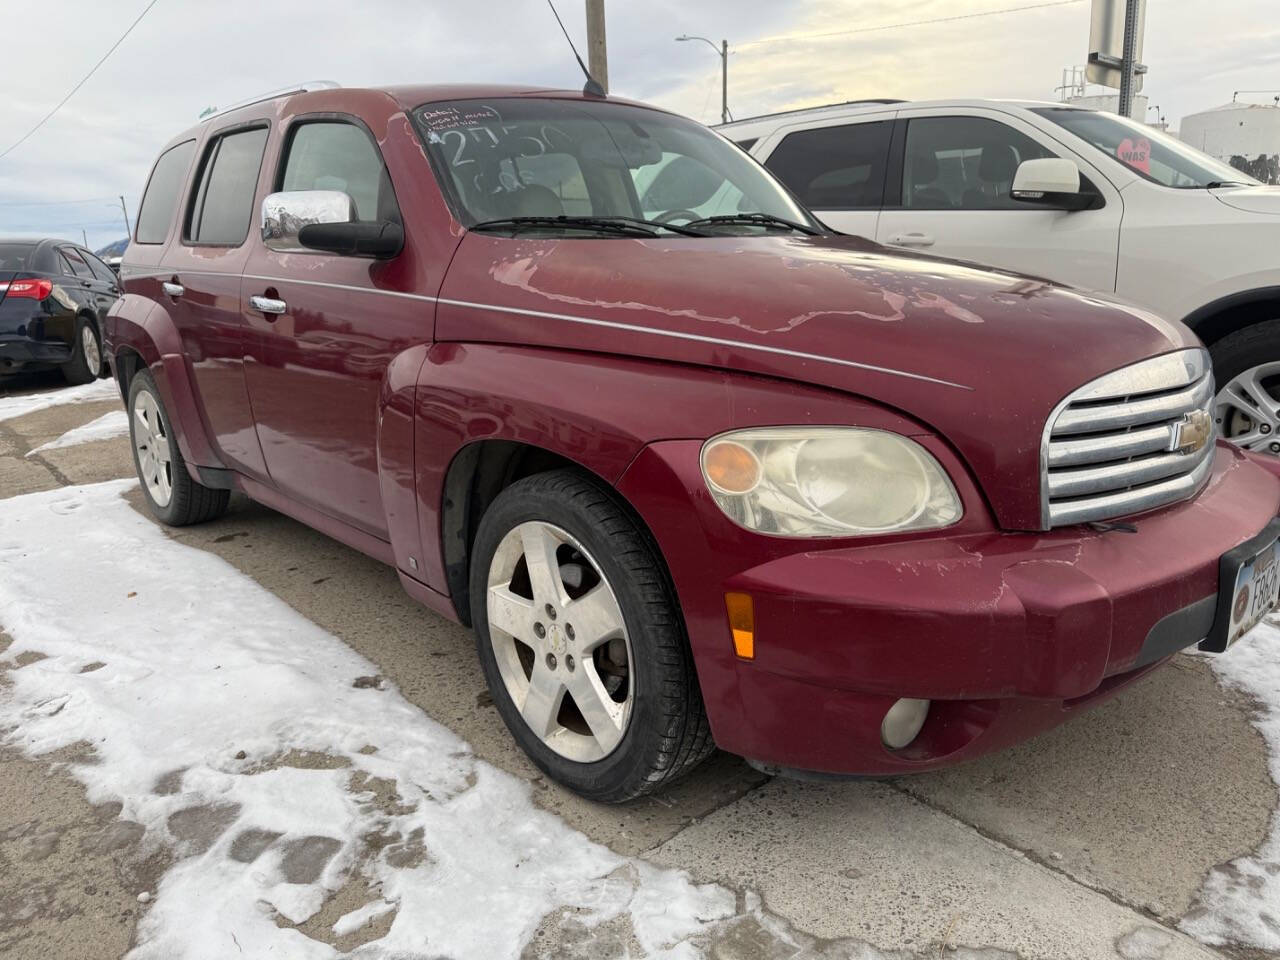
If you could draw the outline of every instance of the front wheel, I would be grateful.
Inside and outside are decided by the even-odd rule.
[[[229,490],[204,487],[192,478],[184,462],[154,380],[147,370],[139,370],[130,381],[128,404],[131,443],[135,465],[147,505],[157,519],[170,526],[182,526],[214,519],[225,511],[229,501]]]
[[[88,384],[98,379],[101,375],[103,367],[101,348],[95,324],[85,317],[78,317],[76,323],[76,330],[71,359],[61,366],[64,379],[71,385]]]
[[[1253,325],[1234,332],[1211,346],[1216,383],[1220,386],[1215,401],[1215,418],[1220,435],[1243,448],[1256,452],[1276,455],[1280,454],[1280,318]]]
[[[495,705],[520,746],[546,774],[585,797],[602,802],[621,802],[661,788],[691,770],[714,750],[681,616],[660,561],[646,534],[604,486],[572,471],[555,471],[520,480],[503,491],[484,514],[476,538],[471,571],[471,602],[480,658]]]

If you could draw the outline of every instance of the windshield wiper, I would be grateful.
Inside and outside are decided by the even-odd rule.
[[[815,236],[821,235],[822,231],[806,225],[762,212],[712,216],[692,221],[685,225],[691,227],[704,224],[714,225],[729,224],[740,224],[785,229]]]
[[[1249,185],[1246,182],[1230,180],[1219,180],[1207,182],[1204,186],[1205,189],[1215,189],[1227,186],[1239,186],[1244,187]]]
[[[620,216],[559,216],[522,216],[482,221],[471,226],[469,230],[508,230],[518,231],[524,228],[536,228],[543,227],[591,230],[622,235],[656,237],[662,229],[689,236],[707,236],[704,233],[681,226],[636,218]]]

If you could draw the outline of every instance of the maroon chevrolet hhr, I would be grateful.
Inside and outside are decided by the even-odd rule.
[[[769,771],[890,776],[955,763],[1022,740],[1106,699],[1184,647],[1222,652],[1273,608],[1280,584],[1277,466],[1215,440],[1208,356],[1188,329],[1137,309],[1031,278],[891,250],[828,230],[743,151],[700,125],[650,106],[572,92],[477,86],[340,89],[317,84],[227,109],[170,141],[153,167],[122,270],[125,292],[107,320],[105,349],[128,407],[141,490],[158,520],[178,526],[217,517],[235,489],[394,567],[408,592],[435,611],[472,626],[493,700],[511,732],[543,771],[589,798],[616,802],[664,787],[720,746]]]

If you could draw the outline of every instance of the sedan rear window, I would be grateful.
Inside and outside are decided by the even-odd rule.
[[[35,244],[5,243],[0,245],[0,270],[13,270],[26,269],[26,260],[34,248]]]

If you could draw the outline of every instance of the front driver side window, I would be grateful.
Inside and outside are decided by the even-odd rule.
[[[278,189],[286,191],[335,190],[348,194],[354,200],[357,219],[364,221],[384,220],[401,222],[391,182],[378,148],[368,133],[355,124],[341,121],[310,121],[295,127],[290,140]]]
[[[905,151],[902,205],[908,209],[951,210],[1034,209],[1013,199],[1010,190],[1017,167],[1024,160],[1051,157],[1055,155],[1027,136],[1000,122],[986,118],[955,116],[911,119],[908,124]]]

